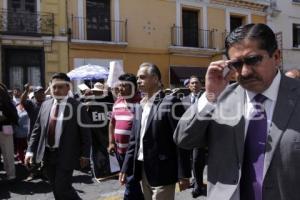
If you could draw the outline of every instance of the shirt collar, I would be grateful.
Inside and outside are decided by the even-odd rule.
[[[62,99],[58,100],[54,98],[54,104],[59,104],[57,103],[62,104],[66,104],[67,100],[69,97],[70,96],[66,96]]]
[[[281,74],[280,71],[278,71],[270,86],[261,94],[263,95],[268,98],[268,99],[272,101],[276,101],[276,100],[278,93],[281,78]],[[246,90],[247,101],[250,102],[255,96],[257,94],[248,90]]]
[[[200,92],[196,93],[191,92],[191,96],[198,97],[199,96]]]
[[[140,101],[140,104],[144,104],[143,105],[147,103],[153,103],[156,97],[161,91],[162,90],[158,90],[156,93],[149,98],[146,96]]]

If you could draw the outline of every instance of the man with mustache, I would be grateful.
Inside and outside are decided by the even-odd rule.
[[[77,101],[69,96],[69,92],[71,88],[71,82],[69,77],[64,73],[56,73],[52,75],[50,85],[51,94],[53,98],[46,101],[42,104],[29,140],[28,147],[25,157],[25,165],[29,167],[31,166],[33,162],[38,163],[43,161],[46,171],[54,196],[55,200],[79,200],[81,199],[74,188],[72,186],[72,177],[73,171],[79,162],[81,168],[86,167],[89,163],[91,144],[91,135],[89,127],[86,126],[90,124],[89,118],[83,106]]]
[[[228,35],[225,41],[226,54],[228,61],[221,60],[213,62],[209,65],[206,76],[205,94],[201,96],[197,104],[193,105],[183,116],[179,122],[174,135],[175,142],[182,148],[192,148],[208,145],[208,200],[263,200],[286,200],[292,200],[299,199],[300,169],[300,126],[299,122],[300,114],[300,82],[287,77],[279,71],[280,55],[275,35],[271,29],[265,24],[249,24],[237,28]],[[234,73],[238,82],[228,86],[230,78]],[[230,70],[227,74],[223,72],[228,66]]]

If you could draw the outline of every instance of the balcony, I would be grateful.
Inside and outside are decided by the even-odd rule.
[[[54,15],[51,13],[43,13],[39,12],[39,13],[35,12],[35,13],[23,11],[18,11],[0,10],[0,33],[6,35],[29,36],[53,36],[54,34]]]
[[[71,23],[70,27],[71,33],[71,39],[74,40],[81,41],[89,43],[88,41],[99,43],[110,44],[118,44],[127,43],[127,21],[104,20],[99,20],[99,18],[94,18],[88,19],[90,18],[77,17],[71,16]]]
[[[210,30],[196,29],[186,28],[175,26],[174,25],[171,29],[171,42],[172,46],[187,47],[195,48],[210,49],[215,49],[215,37],[214,30]]]

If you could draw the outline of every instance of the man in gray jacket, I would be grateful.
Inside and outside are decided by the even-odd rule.
[[[199,99],[198,103],[191,107],[183,116],[178,125],[174,135],[175,142],[182,148],[192,148],[208,145],[208,199],[215,200],[235,199],[250,200],[294,200],[299,199],[300,171],[300,126],[299,122],[300,114],[300,81],[288,78],[281,73],[278,68],[280,64],[280,51],[277,46],[275,34],[266,24],[247,24],[236,29],[227,37],[225,42],[227,61],[221,60],[212,62],[208,68],[206,76],[206,93]],[[237,83],[227,86],[232,74],[236,75]]]
[[[72,186],[72,176],[74,168],[76,168],[79,162],[82,168],[86,167],[89,163],[91,140],[90,130],[87,125],[90,124],[89,118],[83,106],[76,100],[68,96],[71,85],[69,77],[63,73],[56,73],[52,76],[50,88],[53,98],[46,101],[42,104],[29,141],[27,152],[25,158],[25,163],[28,167],[34,162],[38,163],[42,161],[44,162],[46,168],[46,172],[56,200],[76,200],[81,199]]]

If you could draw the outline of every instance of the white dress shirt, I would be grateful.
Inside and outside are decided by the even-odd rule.
[[[191,93],[190,96],[190,103],[192,103],[192,104],[196,102],[198,98],[200,93],[198,92],[199,93],[194,94],[196,93]]]
[[[275,107],[278,94],[281,76],[281,72],[278,72],[268,89],[267,89],[261,94],[268,98],[265,101],[263,105],[266,112],[268,125],[267,128],[269,134],[272,119],[274,110]],[[249,123],[252,117],[255,113],[255,109],[254,105],[255,103],[253,98],[255,97],[256,93],[251,92],[246,90],[245,93],[246,91],[245,99],[246,97],[245,103],[246,101],[245,108],[245,119],[246,117],[245,126],[245,137],[246,135]]]
[[[149,115],[154,101],[156,97],[160,92],[160,90],[157,92],[149,98],[147,96],[142,99],[140,103],[143,109],[141,121],[140,137],[138,154],[138,158],[136,158],[140,161],[142,161],[144,160],[143,151],[143,138],[145,134],[146,130],[146,126]]]
[[[67,101],[68,97],[63,98],[65,99],[60,100],[60,103],[58,112],[56,125],[55,130],[55,142],[52,148],[58,148],[59,146],[60,139],[62,132],[62,126],[64,117],[68,117],[69,116],[64,116],[64,111],[67,104]],[[33,152],[26,152],[26,153],[25,157],[32,156],[33,156]],[[49,147],[47,140],[47,136],[48,132],[46,132],[46,147]],[[55,99],[52,105],[53,106],[59,102]],[[53,110],[51,106],[51,111]],[[52,114],[51,112],[50,114]],[[49,119],[50,121],[50,118]]]
[[[59,147],[60,139],[62,132],[64,118],[69,116],[64,116],[64,111],[67,104],[67,101],[68,97],[65,97],[65,98],[59,101],[59,108],[57,118],[55,130],[55,142],[52,148],[57,148]],[[52,107],[57,105],[58,103],[58,102],[55,98]],[[46,142],[46,146],[49,147],[48,142]],[[52,110],[54,111],[55,110],[51,108],[51,110]],[[55,115],[53,114],[51,113],[51,115]],[[50,118],[49,119],[50,121]]]

